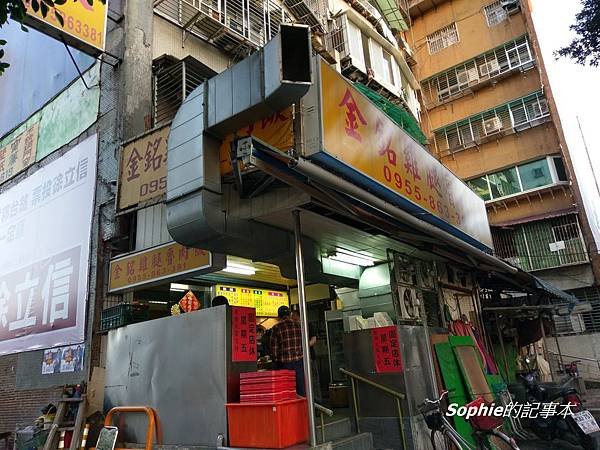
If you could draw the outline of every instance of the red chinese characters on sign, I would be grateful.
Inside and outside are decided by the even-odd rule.
[[[269,127],[278,125],[283,124],[287,121],[291,119],[291,114],[289,118],[285,113],[280,111],[260,120],[260,122],[254,123],[249,125],[245,130],[248,136],[253,135],[257,129],[260,123],[260,130],[264,130]]]
[[[200,303],[194,293],[190,289],[179,302],[179,305],[183,311],[187,313],[198,310],[200,307]]]
[[[256,313],[254,308],[238,307],[231,307],[232,313],[232,326],[231,330],[232,336],[232,362],[243,362],[256,361],[257,357],[256,328]]]
[[[362,142],[362,137],[358,131],[360,125],[366,126],[367,122],[357,105],[356,101],[355,101],[349,88],[347,88],[344,96],[338,106],[346,108],[346,119],[345,121],[346,125],[345,129],[347,135],[355,139],[360,142]]]
[[[375,328],[371,330],[372,343],[374,358],[376,373],[397,372],[402,372],[402,364],[400,350],[400,346],[396,326]]]

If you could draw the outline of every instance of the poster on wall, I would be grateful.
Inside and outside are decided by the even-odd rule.
[[[79,371],[83,370],[83,365],[85,349],[84,344],[75,345],[49,349],[44,350],[42,362],[42,374],[66,373]]]
[[[257,361],[256,327],[256,314],[254,308],[238,307],[231,307],[232,317],[232,362]]]
[[[36,158],[36,151],[38,136],[39,123],[35,122],[23,132],[19,134],[10,142],[5,145],[0,147],[0,183],[7,181],[34,163]]]
[[[371,329],[372,344],[375,366],[376,373],[398,372],[402,372],[402,364],[398,334],[396,326],[388,326]]]
[[[84,340],[85,309],[87,297],[90,239],[95,186],[97,138],[94,134],[66,153],[0,195],[0,240],[3,250],[0,254],[0,355],[78,343]]]

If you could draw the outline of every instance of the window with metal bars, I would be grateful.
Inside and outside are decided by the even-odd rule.
[[[492,226],[492,236],[496,255],[527,271],[532,271],[583,263],[588,262],[588,256],[578,220],[576,214],[569,214],[552,218],[513,225],[502,228]]]
[[[421,83],[423,96],[426,105],[433,107],[463,95],[465,91],[470,91],[473,87],[486,81],[514,71],[522,71],[534,66],[534,59],[527,36],[524,35],[503,45],[427,79]]]
[[[198,86],[207,79],[215,75],[214,71],[190,56],[180,60],[165,56],[154,61],[153,66],[153,125],[156,126],[169,122],[173,119],[179,107],[188,95]]]
[[[579,316],[580,322],[578,329],[574,329],[571,325],[570,321],[566,322],[564,318],[560,317],[554,317],[557,334],[586,333],[600,333],[600,289],[595,286],[586,287],[570,290],[569,293],[575,296],[579,300],[583,302],[589,302],[593,308],[591,312],[584,313]],[[594,361],[592,370],[588,372],[598,374],[598,366]],[[580,373],[587,373],[585,364],[579,363]]]
[[[540,91],[522,98],[446,126],[440,129],[434,130],[435,143],[438,151],[448,151],[453,152],[474,146],[482,142],[487,138],[501,133],[514,132],[539,125],[549,119],[549,111],[547,101]]]
[[[485,7],[484,8],[484,12],[488,26],[491,27],[496,25],[502,22],[508,18],[508,13],[502,5],[501,1],[498,0]]]
[[[457,28],[456,23],[452,23],[452,24],[440,29],[433,33],[427,36],[427,41],[429,52],[429,54],[434,54],[450,46],[459,42],[459,36]]]
[[[154,2],[155,13],[181,27],[185,27],[186,31],[204,40],[208,40],[214,45],[228,52],[232,53],[235,58],[240,58],[262,46],[278,32],[281,23],[293,21],[290,15],[279,0],[259,0],[255,1],[241,0],[158,0]],[[323,9],[322,4],[315,4],[322,0],[316,0],[308,3],[302,2],[294,2],[289,6],[298,13],[296,6],[300,5],[306,14],[302,17],[297,17],[296,20],[318,28],[322,25],[320,15]]]
[[[558,157],[547,157],[542,159],[511,167],[492,173],[481,176],[467,181],[467,183],[476,194],[486,201],[497,200],[516,194],[550,186],[567,181],[559,176],[555,165],[557,160],[563,161]]]

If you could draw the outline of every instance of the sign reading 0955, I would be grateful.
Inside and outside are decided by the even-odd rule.
[[[95,56],[103,52],[105,48],[106,21],[108,8],[106,0],[23,0],[28,14],[24,22],[33,28],[62,41],[89,54]]]

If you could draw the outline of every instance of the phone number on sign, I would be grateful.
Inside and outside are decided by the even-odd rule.
[[[103,43],[103,32],[92,26],[62,11],[56,9],[56,11],[63,19],[65,25],[61,25],[59,21],[54,15],[48,14],[47,19],[49,18],[58,27],[66,30],[77,36],[82,37],[87,41],[91,41],[101,47]]]
[[[166,189],[167,185],[167,178],[168,177],[164,176],[159,179],[156,179],[149,182],[141,184],[139,188],[139,195],[141,199],[149,195],[155,194],[159,194],[163,193]]]
[[[406,194],[406,196],[410,197],[419,203],[428,206],[431,211],[438,212],[441,216],[447,220],[456,216],[451,215],[448,206],[438,200],[432,195],[427,195],[422,193],[421,188],[415,181],[413,182],[400,174],[399,172],[385,164],[383,167],[383,174],[385,181],[391,184],[396,188],[398,192]]]

